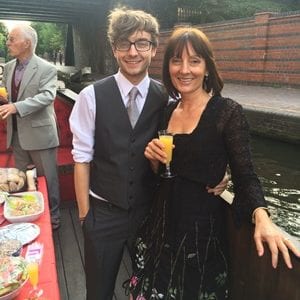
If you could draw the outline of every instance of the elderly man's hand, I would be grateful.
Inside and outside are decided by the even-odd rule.
[[[5,104],[0,106],[0,115],[2,119],[6,119],[9,115],[17,113],[17,110],[14,104]]]

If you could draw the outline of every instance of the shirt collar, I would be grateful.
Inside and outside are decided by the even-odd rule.
[[[147,95],[150,83],[150,79],[148,75],[148,74],[144,77],[142,81],[137,85],[133,85],[119,70],[118,73],[117,73],[114,75],[119,88],[122,96],[123,98],[127,96],[130,91],[134,86],[137,87],[142,98],[146,98],[146,94]]]
[[[16,67],[18,70],[22,70],[22,69],[26,68],[27,64],[28,65],[31,58],[30,56],[29,58],[25,60],[22,62],[21,62],[17,59],[16,63]]]

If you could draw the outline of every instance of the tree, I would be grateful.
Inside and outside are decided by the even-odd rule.
[[[43,55],[47,53],[51,56],[54,51],[58,51],[60,49],[64,49],[65,47],[65,41],[66,37],[67,25],[66,24],[44,23],[39,22],[35,22],[30,25],[37,31],[38,37],[38,43],[37,47],[36,52],[39,55]]]
[[[2,23],[0,23],[0,57],[5,57],[6,59],[7,53],[6,44],[7,34],[8,34],[6,26]]]
[[[256,13],[264,11],[279,12],[290,11],[300,9],[300,5],[298,0],[229,0],[177,0],[178,7],[187,7],[197,9],[199,14],[187,18],[186,21],[193,23],[205,23],[239,18],[252,17]]]
[[[151,13],[159,19],[162,28],[171,28],[176,22],[180,21],[189,22],[193,24],[201,24],[211,22],[233,19],[239,18],[252,17],[255,13],[264,11],[279,12],[291,11],[296,10],[300,10],[300,0],[215,0],[147,0],[143,1],[137,0],[115,0],[113,4],[122,4],[130,6],[130,7],[143,9]],[[187,13],[184,18],[180,20],[180,13],[184,14],[185,11]]]
[[[124,5],[136,9],[140,9],[150,13],[158,19],[162,28],[169,28],[173,26],[177,21],[177,0],[147,0],[143,1],[139,0],[117,0],[113,2],[113,6],[120,5]]]

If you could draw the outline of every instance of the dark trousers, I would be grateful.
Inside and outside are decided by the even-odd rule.
[[[83,225],[85,260],[86,281],[87,295],[87,300],[112,300],[117,275],[119,269],[125,245],[131,254],[132,252],[132,244],[134,240],[136,232],[145,215],[148,211],[148,207],[131,208],[127,210],[122,209],[107,202],[90,197],[90,208]]]

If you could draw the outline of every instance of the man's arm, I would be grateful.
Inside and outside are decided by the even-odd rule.
[[[79,218],[83,221],[89,209],[90,169],[91,168],[90,163],[93,159],[94,147],[95,121],[95,100],[94,89],[92,84],[81,91],[74,105],[69,119],[70,129],[73,135],[73,148],[72,153],[74,161],[75,161],[74,176],[75,189],[79,212]]]
[[[88,163],[80,163],[76,162],[75,164],[74,171],[74,179],[75,187],[76,199],[78,204],[79,216],[80,221],[83,221],[89,209],[89,184],[90,164]]]

